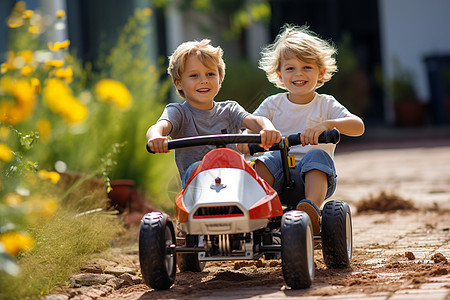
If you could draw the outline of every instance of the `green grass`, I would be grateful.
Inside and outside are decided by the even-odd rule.
[[[37,298],[41,295],[49,293],[58,285],[67,283],[70,275],[78,271],[80,267],[95,254],[105,250],[110,246],[110,242],[124,229],[114,212],[101,211],[83,215],[76,215],[73,210],[60,209],[53,217],[40,226],[33,227],[28,230],[35,239],[36,246],[30,251],[21,255],[18,260],[21,271],[18,277],[7,276],[4,274],[0,274],[0,299],[12,299]]]

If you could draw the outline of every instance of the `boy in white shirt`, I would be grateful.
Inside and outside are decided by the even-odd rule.
[[[329,80],[337,70],[336,62],[334,57],[336,50],[332,45],[318,37],[306,27],[300,27],[289,25],[285,25],[274,42],[263,49],[259,67],[265,71],[269,80],[277,86],[288,91],[273,95],[264,100],[253,114],[263,116],[271,120],[276,129],[284,136],[301,132],[301,138],[302,146],[291,147],[290,154],[295,156],[296,165],[294,171],[293,178],[298,178],[296,184],[303,185],[304,194],[299,196],[302,200],[297,204],[297,209],[307,212],[313,224],[314,235],[320,234],[320,209],[322,203],[334,193],[336,186],[336,172],[333,159],[335,144],[318,144],[318,136],[325,131],[335,128],[342,134],[350,136],[361,136],[364,132],[364,123],[360,118],[350,112],[331,95],[317,94],[316,90]],[[280,193],[284,184],[281,161],[279,151],[265,153],[255,161],[255,168],[259,175]],[[248,147],[244,145],[238,145],[238,149],[244,153],[248,153]]]

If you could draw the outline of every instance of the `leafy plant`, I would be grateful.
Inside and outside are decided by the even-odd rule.
[[[356,54],[353,48],[352,43],[351,35],[345,32],[342,36],[341,41],[337,44],[338,54],[337,56],[338,72],[332,77],[333,78],[318,90],[322,93],[333,95],[336,99],[344,105],[353,113],[361,117],[365,114],[370,102],[370,97],[369,80],[367,75],[361,67]]]
[[[266,97],[281,91],[267,80],[265,73],[254,64],[245,60],[239,60],[237,61],[231,61],[227,62],[227,68],[226,75],[219,93],[216,97],[217,101],[229,100],[233,100],[237,101],[250,112],[253,112],[261,103]],[[246,87],[244,88],[235,88],[237,87]]]
[[[105,249],[122,228],[118,219],[107,207],[107,189],[111,178],[135,178],[163,203],[167,192],[167,183],[176,172],[172,157],[153,159],[144,149],[146,130],[157,118],[170,84],[160,80],[160,72],[145,58],[145,47],[142,39],[148,32],[149,9],[137,10],[105,61],[106,72],[94,74],[90,65],[84,66],[67,51],[71,41],[50,41],[46,46],[41,43],[41,35],[66,17],[64,11],[58,11],[49,28],[38,13],[27,9],[24,2],[18,1],[7,21],[11,37],[6,61],[1,64],[0,85],[0,298],[18,298],[37,297],[48,292],[61,283],[93,253]]]
[[[219,27],[222,29],[221,34],[223,39],[228,40],[239,37],[243,30],[255,22],[264,22],[268,23],[270,21],[271,11],[269,1],[263,0],[246,1],[236,0],[184,0],[180,1],[166,0],[159,0],[160,5],[165,6],[170,5],[175,3],[182,11],[198,12],[209,15],[213,14],[217,17],[212,18],[216,21],[214,22],[224,23]],[[210,33],[211,28],[210,24],[206,24],[202,22],[201,18],[192,21],[197,23],[199,29],[206,33]]]

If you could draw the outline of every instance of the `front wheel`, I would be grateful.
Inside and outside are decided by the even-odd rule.
[[[309,288],[314,278],[314,262],[313,233],[311,220],[305,212],[293,210],[285,213],[282,218],[281,225],[281,246],[282,268],[284,279],[287,285],[293,289]]]
[[[352,224],[350,207],[345,201],[328,201],[324,206],[322,213],[322,249],[324,261],[328,268],[344,268],[349,266],[352,258]]]
[[[176,256],[169,250],[171,245],[175,245],[175,239],[174,228],[172,222],[167,215],[159,212],[152,212],[145,215],[141,221],[139,237],[139,256],[141,271],[144,280],[147,285],[152,288],[158,290],[168,289],[174,283],[176,272]]]

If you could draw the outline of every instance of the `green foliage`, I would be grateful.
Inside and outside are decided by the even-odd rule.
[[[348,33],[344,33],[340,42],[337,46],[338,54],[336,58],[338,66],[338,72],[334,75],[330,81],[325,83],[323,87],[320,87],[319,92],[321,93],[333,95],[336,99],[349,109],[349,111],[359,116],[363,117],[370,103],[370,92],[368,75],[364,72],[360,66],[352,46],[352,42],[351,37]]]
[[[121,33],[117,44],[103,60],[104,71],[99,74],[93,72],[90,64],[84,65],[66,51],[70,41],[47,46],[39,44],[39,37],[46,29],[44,24],[36,30],[26,18],[24,2],[18,2],[14,9],[15,18],[9,22],[13,38],[7,61],[1,65],[0,86],[0,231],[0,298],[18,298],[39,297],[67,280],[69,275],[93,254],[107,248],[111,241],[123,228],[114,213],[107,211],[107,188],[112,177],[134,179],[154,197],[154,204],[171,208],[174,200],[167,202],[167,183],[177,174],[172,155],[150,156],[145,149],[145,132],[154,123],[162,110],[170,85],[169,81],[161,79],[161,72],[148,61],[145,39],[149,32],[149,10],[137,10]],[[106,89],[99,93],[100,83],[106,83]],[[36,12],[33,18],[40,19]]]
[[[273,94],[280,92],[280,90],[267,80],[265,73],[254,64],[246,60],[240,60],[238,61],[231,61],[227,62],[227,68],[226,75],[219,93],[216,97],[216,100],[220,101],[227,100],[233,100],[237,101],[250,112],[253,112],[261,103],[264,99]]]
[[[226,40],[238,38],[243,30],[255,22],[262,22],[269,23],[271,16],[271,10],[269,1],[265,0],[241,1],[243,0],[190,0],[174,1],[167,0],[161,5],[169,5],[176,3],[183,12],[188,11],[204,13],[209,15],[214,14],[226,20],[227,25],[223,27],[222,36]],[[199,23],[198,26],[204,30],[207,30],[211,27],[207,24]]]
[[[110,242],[124,229],[114,211],[108,211],[105,183],[93,177],[101,173],[106,179],[120,145],[114,145],[113,150],[101,159],[101,164],[94,173],[83,175],[77,174],[73,175],[65,174],[56,184],[40,177],[37,165],[30,166],[25,164],[27,151],[15,151],[15,159],[1,171],[15,170],[15,172],[2,173],[2,183],[9,187],[1,190],[0,217],[0,298],[11,299],[35,298],[51,291],[59,284],[66,282],[69,275],[76,271],[93,253],[109,248]],[[30,145],[37,145],[35,136],[22,134],[14,128],[10,127],[16,133],[15,137],[21,141],[24,149],[29,150]],[[23,241],[6,240],[3,236],[16,231],[19,238],[25,231],[27,239]],[[14,244],[22,249],[17,255],[17,261],[5,248],[14,249]],[[32,250],[23,251],[27,248]]]
[[[63,161],[67,166],[68,170],[92,174],[101,157],[105,157],[113,144],[123,144],[122,149],[115,159],[116,165],[110,169],[110,179],[133,179],[137,185],[148,193],[155,205],[170,210],[173,205],[173,200],[168,202],[166,184],[177,172],[172,155],[149,155],[145,149],[145,134],[149,126],[156,122],[164,106],[171,84],[170,80],[162,78],[159,66],[155,66],[149,59],[147,43],[148,36],[151,31],[148,15],[138,8],[119,34],[116,46],[96,63],[96,69],[102,71],[94,73],[90,64],[83,66],[74,56],[66,55],[66,60],[73,67],[74,77],[71,86],[74,94],[89,107],[89,115],[83,123],[67,126],[59,116],[49,114],[45,107],[38,107],[33,119],[33,124],[41,117],[47,118],[54,126],[51,140],[43,146],[33,150],[32,159],[39,162],[42,167],[51,169],[56,161]],[[114,105],[100,101],[94,90],[95,84],[103,78],[109,78],[123,83],[132,95],[132,105],[124,110]]]
[[[122,113],[119,120],[116,116],[109,120],[109,129],[118,142],[127,142],[117,160],[117,165],[112,171],[112,179],[133,179],[137,185],[148,191],[152,196],[152,203],[165,209],[172,209],[174,198],[171,202],[167,202],[167,182],[177,174],[172,155],[151,155],[145,151],[145,134],[148,128],[156,122],[164,107],[166,98],[172,83],[169,78],[163,79],[160,70],[162,66],[157,67],[151,64],[148,58],[145,38],[150,32],[147,19],[139,9],[131,19],[120,34],[118,40],[117,45],[105,59],[105,65],[100,69],[104,70],[100,77],[108,77],[124,83],[130,91],[133,97],[133,104],[129,110]]]
[[[52,291],[57,284],[67,282],[69,276],[78,270],[94,253],[104,250],[123,227],[119,223],[117,217],[106,212],[100,212],[78,216],[71,211],[61,210],[45,224],[31,228],[30,232],[35,239],[36,245],[32,250],[21,255],[20,260],[20,272],[17,278],[0,273],[0,298],[11,299],[23,299],[29,297],[35,297]]]

